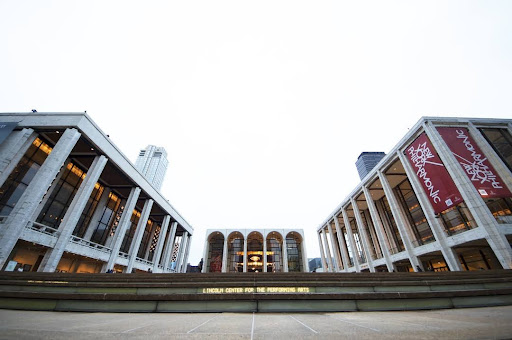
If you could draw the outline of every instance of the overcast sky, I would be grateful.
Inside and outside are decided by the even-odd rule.
[[[84,110],[134,163],[139,150],[149,144],[166,147],[170,164],[161,192],[195,229],[189,262],[196,265],[201,257],[207,228],[304,228],[309,258],[319,256],[316,228],[360,181],[354,164],[361,151],[389,151],[421,116],[444,116],[512,118],[512,1],[306,1],[54,1],[20,1],[0,0],[0,112],[75,112]]]

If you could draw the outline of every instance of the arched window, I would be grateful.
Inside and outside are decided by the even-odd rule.
[[[288,262],[288,272],[304,272],[303,266],[302,253],[302,238],[299,233],[294,232],[290,232],[286,237],[287,252]]]
[[[247,259],[248,263],[247,264],[247,272],[263,272],[263,236],[258,232],[253,232],[248,235]]]
[[[267,272],[283,272],[283,261],[282,252],[283,238],[280,233],[276,232],[272,232],[267,235],[266,241],[267,243]]]
[[[228,240],[228,257],[227,272],[243,272],[243,263],[244,239],[243,235],[239,232],[234,232],[229,235]]]
[[[215,232],[210,235],[208,242],[209,246],[207,264],[208,272],[222,272],[223,247],[224,245],[224,235],[219,232]]]

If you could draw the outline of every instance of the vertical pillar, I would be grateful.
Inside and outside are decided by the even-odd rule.
[[[188,235],[189,235],[187,231],[184,231],[182,236],[182,240],[181,240],[178,254],[176,263],[176,267],[175,271],[178,273],[180,273],[186,249],[187,239],[188,241]]]
[[[354,260],[354,265],[357,272],[360,272],[360,264],[361,260],[359,254],[359,252],[356,246],[352,231],[352,228],[347,214],[344,208],[342,206],[341,210],[344,222],[347,232],[347,234],[352,251]]]
[[[427,221],[440,248],[447,265],[451,271],[461,271],[462,269],[461,265],[453,249],[447,245],[447,237],[438,218],[435,218],[435,214],[430,202],[410,164],[401,151],[399,150],[397,154],[403,166],[409,180],[427,220]]]
[[[228,238],[226,235],[224,238],[223,252],[222,263],[222,267],[221,271],[224,273],[228,272],[227,271],[228,247]]]
[[[401,213],[400,207],[389,183],[386,176],[379,170],[378,173],[384,192],[388,200],[392,214],[396,224],[403,243],[407,254],[414,271],[417,271],[417,265],[422,269],[422,264],[414,253],[414,249],[409,236],[406,230],[405,222]]]
[[[305,244],[304,235],[301,235],[301,251],[303,264],[303,268],[304,272],[309,272],[309,263],[307,259],[307,256]]]
[[[153,270],[151,271],[156,272],[158,269],[158,265],[162,256],[162,251],[163,253],[165,239],[167,235],[168,228],[170,220],[170,215],[166,215],[163,220],[162,223],[160,232],[155,250],[153,261]]]
[[[369,189],[363,185],[362,187],[369,210],[371,219],[377,234],[382,253],[385,260],[388,271],[391,272],[394,270],[394,266],[391,260],[389,249],[389,244],[387,239],[385,235],[384,228],[381,222],[374,202],[371,196]]]
[[[332,229],[331,222],[327,223],[328,230],[331,240],[331,244],[333,249],[334,261],[333,272],[337,272],[341,271],[340,250],[336,245],[335,236]]]
[[[206,237],[203,254],[203,266],[201,272],[204,273],[208,272],[209,266],[208,255],[209,257],[209,241],[210,235],[207,234]]]
[[[120,219],[112,241],[111,252],[109,259],[106,265],[103,269],[103,271],[107,271],[113,269],[118,256],[119,252],[121,246],[127,229],[131,222],[130,221],[141,190],[138,186],[131,189],[131,190],[128,198],[126,202],[125,207]]]
[[[328,242],[326,233],[325,226],[323,226],[321,231],[325,245],[326,255],[327,258],[328,272],[333,272],[333,268],[332,257],[330,247]]]
[[[167,240],[167,244],[165,245],[165,249],[163,255],[162,268],[163,266],[163,272],[168,272],[168,270],[170,263],[174,247],[175,241],[175,237],[177,229],[178,223],[174,221],[171,225],[171,229],[169,234],[169,238]]]
[[[322,268],[323,272],[328,272],[327,264],[326,262],[326,258],[322,241],[321,230],[317,232],[318,239],[320,252],[321,258]]]
[[[247,252],[247,234],[244,238],[244,246],[243,263],[243,272],[247,272],[247,263],[248,259]]]
[[[105,187],[95,210],[84,235],[82,238],[89,241],[91,238],[98,224],[101,217],[104,212],[105,208],[109,201],[109,196],[111,191],[109,187]]]
[[[512,269],[512,249],[505,235],[499,231],[498,225],[495,219],[476,189],[450,150],[435,127],[429,122],[424,124],[424,128],[426,133],[447,169],[454,182],[459,189],[461,195],[472,214],[478,226],[484,231],[485,237],[500,263],[504,269]]]
[[[334,220],[338,242],[341,248],[341,254],[343,265],[343,271],[348,271],[348,268],[351,267],[348,252],[346,247],[345,240],[343,233],[339,224],[338,216],[335,213],[334,218]]]
[[[59,227],[60,234],[53,248],[48,250],[42,260],[38,270],[40,272],[53,272],[55,271],[74,230],[96,184],[108,160],[105,156],[101,155],[96,157],[88,171],[86,176],[76,193]]]
[[[4,183],[5,181],[12,172],[36,138],[37,134],[31,128],[26,128],[20,131],[13,131],[8,137],[0,146],[0,188]]]
[[[144,232],[145,228],[146,228],[149,217],[154,201],[151,199],[147,199],[144,204],[144,206],[136,228],[135,234],[132,240],[129,251],[128,256],[129,254],[129,259],[128,264],[126,268],[126,273],[131,273],[133,268]]]
[[[286,234],[283,238],[283,270],[284,272],[288,272],[288,258],[287,249]]]
[[[265,234],[265,232],[263,232],[263,268],[263,272],[267,272],[267,237]]]
[[[0,268],[2,268],[15,245],[19,237],[29,222],[31,217],[56,176],[59,172],[64,162],[72,150],[81,135],[76,129],[67,129],[63,134],[59,140],[18,201],[18,202],[4,223],[3,227],[0,231]]]
[[[188,260],[190,252],[190,248],[192,240],[192,234],[189,234],[186,250],[184,259],[182,268],[182,272],[185,273],[188,267]]]
[[[356,225],[358,229],[359,235],[361,235],[362,246],[366,256],[368,265],[370,272],[375,272],[372,261],[373,257],[370,248],[369,235],[367,235],[360,213],[357,203],[353,197],[350,198],[351,203],[354,213],[356,221]]]

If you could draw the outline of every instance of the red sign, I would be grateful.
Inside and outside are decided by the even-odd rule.
[[[470,135],[468,129],[464,128],[460,128],[442,127],[437,129],[463,169],[471,181],[482,197],[487,198],[492,198],[511,197],[512,195],[498,174]]]
[[[423,187],[436,214],[458,204],[463,200],[456,186],[425,133],[422,133],[416,140],[409,145],[405,152],[406,156],[416,172],[416,174]]]

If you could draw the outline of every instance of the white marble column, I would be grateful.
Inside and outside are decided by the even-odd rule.
[[[243,272],[247,272],[247,263],[248,259],[247,252],[248,245],[247,244],[247,236],[244,236],[244,249],[243,262],[244,260],[243,267]]]
[[[309,264],[308,260],[307,255],[305,244],[304,237],[302,234],[301,243],[301,250],[303,265],[304,272],[309,272]]]
[[[267,238],[264,232],[263,237],[263,255],[262,259],[263,263],[263,272],[267,272]]]
[[[221,271],[224,273],[229,272],[227,271],[228,255],[228,237],[225,236],[224,239],[223,251],[222,262],[222,267]]]
[[[342,206],[341,210],[344,222],[347,231],[347,235],[352,250],[354,262],[354,265],[357,272],[361,272],[360,265],[361,259],[357,248],[355,242],[352,231],[352,226],[350,225],[350,221],[346,212],[344,208]]]
[[[322,268],[324,272],[328,272],[326,258],[322,241],[321,231],[317,231],[318,240],[319,244],[320,253],[321,257]]]
[[[326,254],[328,267],[328,272],[334,272],[333,267],[332,256],[329,243],[328,242],[326,233],[325,229],[325,225],[323,228],[322,226],[322,234],[325,245]]]
[[[193,235],[191,234],[190,233],[187,241],[187,245],[186,248],[185,255],[182,267],[182,273],[186,273],[187,268],[188,264],[188,260],[190,252],[190,248],[192,240]]]
[[[332,229],[331,223],[328,220],[327,226],[331,242],[334,258],[333,272],[337,272],[341,271],[341,264],[339,258],[339,251],[340,251],[336,245],[335,236]]]
[[[340,246],[341,250],[341,254],[343,265],[343,271],[348,271],[348,268],[352,266],[350,263],[349,257],[346,245],[344,236],[339,223],[338,217],[335,213],[334,218],[334,220],[338,242]]]
[[[394,266],[391,260],[390,254],[389,252],[390,246],[385,234],[384,229],[379,217],[375,203],[371,197],[371,193],[367,187],[363,185],[363,190],[372,222],[377,235],[383,256],[385,260],[388,271],[391,272],[394,270]]]
[[[171,225],[171,229],[170,232],[169,237],[164,248],[162,265],[164,273],[168,272],[173,251],[175,244],[175,238],[177,230],[178,223],[174,221]]]
[[[177,259],[176,266],[176,270],[174,270],[178,273],[182,272],[181,271],[186,250],[186,247],[188,240],[189,233],[186,231],[184,231],[182,236],[182,240],[181,240]]]
[[[372,244],[369,241],[369,235],[367,235],[365,227],[361,217],[359,208],[355,199],[351,197],[350,199],[354,214],[359,236],[360,234],[362,244],[362,248],[365,254],[370,272],[375,272],[373,265],[373,255],[370,249]]]
[[[55,271],[75,228],[97,182],[108,160],[105,156],[101,155],[96,157],[89,169],[85,178],[80,185],[59,227],[59,235],[53,249],[48,249],[44,256],[38,269],[39,272],[55,272]]]
[[[159,263],[163,253],[164,247],[165,239],[167,235],[168,228],[171,216],[170,215],[166,215],[163,219],[161,227],[160,232],[155,249],[155,251],[153,261],[153,272],[157,272]]]
[[[116,230],[112,240],[111,253],[109,259],[107,263],[103,269],[104,272],[113,269],[119,254],[119,251],[121,246],[127,229],[131,223],[131,218],[139,196],[141,191],[140,187],[135,187],[131,189],[131,190],[124,209],[120,219]]]
[[[31,128],[25,128],[19,131],[13,131],[4,142],[0,144],[0,188],[4,183],[5,181],[15,168],[34,141],[37,137],[37,134]]]
[[[128,264],[126,268],[126,273],[131,273],[140,247],[142,238],[147,225],[150,214],[154,201],[151,199],[147,199],[144,204],[136,229],[134,236],[131,243],[128,255],[129,259]]]
[[[284,272],[288,272],[288,258],[287,247],[286,236],[284,236],[283,239],[283,248],[282,246],[283,252],[283,270]]]
[[[22,232],[29,222],[31,217],[49,188],[54,178],[56,177],[65,161],[80,137],[80,133],[75,129],[67,129],[63,134],[34,177],[26,189],[23,193],[12,211],[0,230],[0,268],[3,268],[4,265]]]

